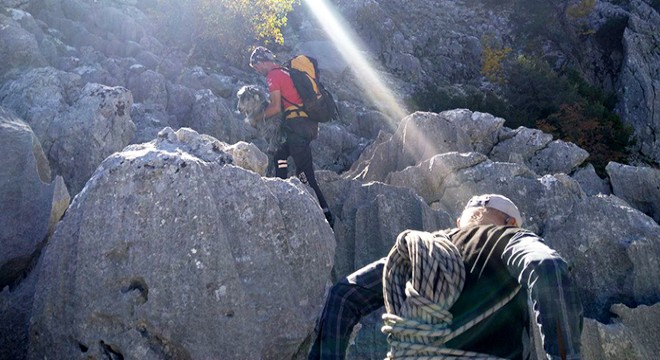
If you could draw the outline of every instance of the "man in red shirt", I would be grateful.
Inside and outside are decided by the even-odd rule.
[[[307,114],[301,109],[303,102],[295,88],[288,71],[275,63],[275,55],[265,47],[258,46],[252,53],[250,57],[250,66],[266,78],[270,94],[270,102],[261,115],[256,115],[255,119],[266,119],[284,112],[284,119],[282,123],[282,128],[286,136],[286,140],[275,153],[276,175],[283,179],[288,178],[288,169],[287,160],[290,155],[293,159],[296,167],[296,173],[303,183],[308,183],[315,192],[328,223],[333,227],[333,218],[323,195],[317,183],[314,172],[310,142],[318,137],[318,123],[309,118]]]

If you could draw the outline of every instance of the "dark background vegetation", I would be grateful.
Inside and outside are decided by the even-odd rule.
[[[626,163],[631,145],[632,128],[624,124],[615,112],[616,96],[606,85],[587,81],[588,63],[593,56],[584,52],[594,49],[580,45],[588,41],[595,45],[599,53],[609,55],[601,57],[609,68],[618,68],[614,54],[621,54],[623,50],[622,39],[628,18],[611,19],[594,30],[587,20],[593,9],[594,1],[585,0],[574,3],[556,0],[511,0],[502,2],[486,1],[495,7],[508,6],[512,12],[513,40],[510,48],[489,48],[490,44],[484,44],[482,75],[489,81],[487,86],[480,84],[467,84],[459,87],[428,84],[414,95],[409,103],[412,109],[437,112],[455,108],[467,108],[474,111],[486,112],[506,119],[505,125],[511,128],[522,126],[541,129],[559,139],[575,143],[590,153],[589,160],[600,174],[604,175],[608,161]],[[660,4],[660,0],[654,0],[651,5],[657,8]],[[629,1],[619,1],[621,6],[627,6]]]

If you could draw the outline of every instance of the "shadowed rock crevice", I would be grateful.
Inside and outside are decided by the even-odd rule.
[[[102,340],[99,341],[99,346],[102,354],[104,355],[106,360],[124,360],[125,358],[121,350],[118,346],[111,344],[106,343]]]
[[[0,292],[5,286],[9,286],[9,291],[11,291],[15,288],[20,285],[21,281],[24,280],[35,267],[41,255],[43,247],[46,245],[48,238],[46,238],[38,243],[35,250],[32,254],[25,256],[13,258],[0,266]]]
[[[164,359],[167,360],[193,360],[193,359],[189,352],[184,347],[175,344],[169,339],[156,332],[154,328],[146,320],[142,319],[136,325],[136,329],[147,341],[149,348]]]
[[[138,298],[138,303],[143,304],[148,301],[148,291],[149,293],[148,285],[142,277],[134,277],[130,279],[129,284],[122,287],[121,292],[125,294],[135,290],[139,293]]]

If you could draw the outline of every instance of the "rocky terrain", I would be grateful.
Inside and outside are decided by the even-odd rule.
[[[620,54],[610,54],[618,66],[614,72],[592,43],[585,44],[594,81],[617,91],[619,113],[635,130],[636,152],[652,163],[632,165],[610,162],[602,178],[588,161],[589,152],[536,129],[507,127],[506,119],[468,109],[452,109],[439,113],[414,111],[394,120],[371,103],[348,63],[312,19],[296,20],[285,31],[290,54],[303,51],[319,58],[326,82],[337,98],[341,118],[321,126],[313,151],[318,180],[336,218],[333,230],[327,223],[311,189],[294,177],[284,180],[271,177],[272,139],[267,129],[250,127],[236,111],[236,91],[245,84],[263,84],[263,80],[248,69],[222,65],[212,68],[191,62],[184,52],[160,41],[146,9],[151,2],[124,0],[0,0],[0,153],[0,200],[0,359],[303,359],[328,286],[342,276],[388,253],[398,233],[406,229],[433,230],[452,226],[466,200],[474,194],[498,192],[518,203],[527,227],[541,236],[570,262],[582,297],[586,320],[582,337],[584,359],[651,359],[659,352],[660,296],[660,179],[658,71],[658,4],[634,0],[626,7],[598,1],[592,21],[597,25],[612,17],[627,17]],[[364,42],[366,56],[402,99],[426,80],[452,86],[479,78],[480,36],[486,33],[508,38],[507,11],[497,12],[477,3],[443,1],[403,6],[404,1],[334,1],[338,10]],[[378,313],[365,319],[349,351],[349,359],[383,358],[387,347]]]

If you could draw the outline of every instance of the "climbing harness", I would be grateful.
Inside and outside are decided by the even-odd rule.
[[[498,310],[516,296],[520,287],[482,314],[454,331],[451,330],[452,315],[449,311],[460,295],[465,281],[465,270],[461,253],[443,232],[432,233],[408,230],[399,235],[395,245],[389,253],[383,272],[384,296],[386,312],[382,317],[385,324],[380,331],[388,335],[390,350],[386,359],[427,360],[458,359],[501,360],[491,355],[446,348],[444,344],[466,331]]]

